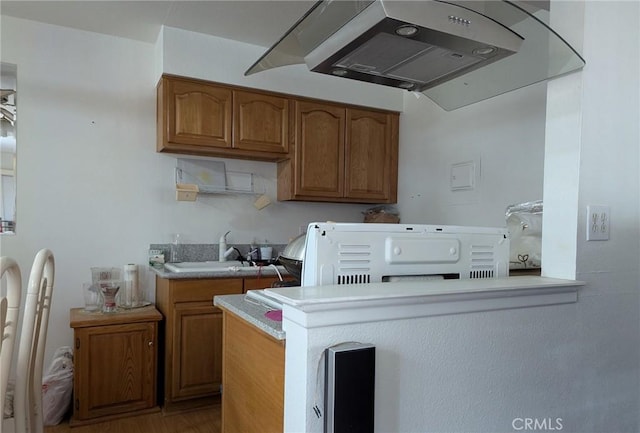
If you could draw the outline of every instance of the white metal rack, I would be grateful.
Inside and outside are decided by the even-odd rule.
[[[264,194],[264,191],[257,191],[254,180],[255,176],[253,173],[234,171],[227,171],[224,162],[195,159],[178,158],[175,170],[176,194],[177,200],[182,201],[195,201],[198,193],[205,194],[244,194],[257,195]]]

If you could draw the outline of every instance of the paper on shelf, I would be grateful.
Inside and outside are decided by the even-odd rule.
[[[198,186],[200,191],[211,190],[225,190],[227,186],[227,180],[225,163],[221,161],[217,161],[177,158],[176,183],[190,184],[194,184]]]

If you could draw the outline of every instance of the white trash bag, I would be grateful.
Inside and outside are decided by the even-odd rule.
[[[14,380],[9,380],[7,386],[5,398],[4,403],[4,408],[2,417],[5,419],[9,418],[13,418],[14,414],[14,406],[15,382]]]
[[[542,200],[509,205],[506,210],[506,221],[510,236],[510,269],[541,268],[541,248],[543,205]]]
[[[66,345],[57,349],[54,354],[52,362],[47,372],[42,381],[42,400],[43,420],[44,426],[50,426],[59,424],[62,420],[69,409],[72,400],[73,382],[73,353],[71,348]]]

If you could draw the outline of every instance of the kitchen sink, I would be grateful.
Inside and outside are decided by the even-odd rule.
[[[218,272],[222,273],[227,272],[234,272],[248,274],[258,273],[262,267],[256,266],[252,266],[247,263],[242,263],[237,261],[227,262],[205,261],[207,262],[190,262],[168,263],[164,265],[165,269],[171,272],[182,273],[214,273]],[[280,265],[277,269],[281,270],[283,269]]]

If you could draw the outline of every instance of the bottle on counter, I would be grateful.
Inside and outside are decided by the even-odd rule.
[[[177,233],[173,235],[173,241],[170,248],[170,262],[175,263],[180,261],[179,258],[179,252],[181,240],[181,235]]]
[[[256,262],[260,260],[260,250],[255,241],[250,245],[250,249],[251,261]]]

